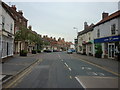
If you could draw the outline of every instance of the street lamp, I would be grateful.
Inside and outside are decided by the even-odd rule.
[[[76,29],[77,34],[75,40],[74,38],[75,42],[75,48],[77,54],[77,50],[78,40],[78,36],[77,38],[78,34],[78,28],[77,27],[73,27],[73,29]]]

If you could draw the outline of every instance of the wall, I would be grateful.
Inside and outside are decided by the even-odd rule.
[[[6,17],[5,18],[5,30],[13,34],[14,34],[14,21],[12,17],[7,13],[9,12],[5,12],[7,11],[3,8],[2,9],[2,16]],[[12,32],[11,32],[10,28],[11,30],[11,23],[12,25]]]
[[[97,35],[97,31],[99,28],[100,32],[100,37],[99,38],[111,36],[111,25],[116,24],[116,30],[118,30],[118,18],[111,20],[107,22],[95,27],[93,33],[94,38],[93,36],[94,39],[98,38]],[[118,35],[118,31],[116,31],[116,35]],[[114,36],[114,35],[113,34],[113,36]]]

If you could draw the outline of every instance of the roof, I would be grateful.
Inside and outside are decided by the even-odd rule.
[[[16,20],[15,15],[13,14],[15,14],[21,18],[22,18],[27,21],[29,21],[21,15],[16,11],[14,10],[9,6],[3,2],[2,1],[2,6],[7,10],[12,17]]]
[[[15,18],[11,13],[9,6],[3,2],[2,3],[2,7],[8,12],[11,17],[15,20]]]
[[[89,26],[88,28],[80,32],[78,32],[78,36],[86,33],[93,30],[93,26]]]
[[[110,15],[103,19],[95,25],[94,26],[94,27],[104,23],[111,20],[120,16],[120,10],[119,10],[114,13]]]

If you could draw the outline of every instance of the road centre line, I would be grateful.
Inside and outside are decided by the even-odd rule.
[[[68,68],[70,72],[71,70],[72,72],[71,68]]]
[[[65,62],[64,64],[68,67],[68,66]]]
[[[72,79],[72,76],[69,76],[70,79]]]

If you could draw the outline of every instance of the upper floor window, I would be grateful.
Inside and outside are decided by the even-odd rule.
[[[115,34],[116,25],[114,24],[112,25],[111,26],[111,33],[112,35]]]
[[[19,20],[20,24],[22,21],[21,17]]]
[[[10,30],[11,34],[13,29],[13,24],[11,23]]]
[[[6,17],[2,16],[2,29],[5,29],[5,18]]]
[[[100,29],[98,29],[97,32],[97,37],[100,37]]]

